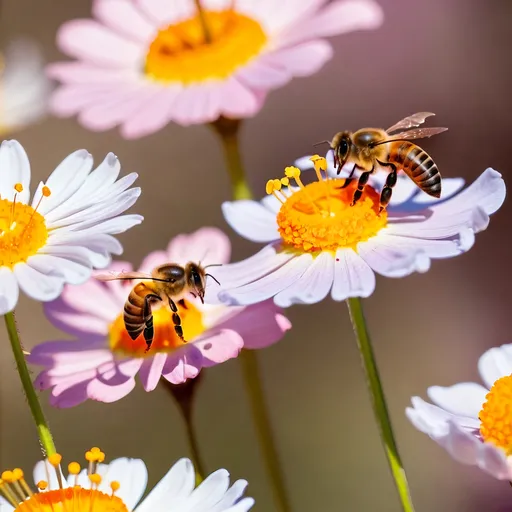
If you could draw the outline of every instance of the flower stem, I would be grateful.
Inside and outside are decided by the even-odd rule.
[[[194,0],[194,1],[201,25],[203,31],[205,43],[210,44],[212,41],[212,39],[210,30],[206,20],[206,15],[203,8],[201,4],[201,0]]]
[[[234,200],[249,199],[253,196],[247,183],[239,148],[239,129],[241,125],[241,121],[222,117],[212,123],[212,126],[220,137],[223,149],[228,172],[232,187],[232,196]]]
[[[262,450],[267,471],[270,476],[274,493],[274,497],[278,506],[277,510],[281,512],[288,512],[291,510],[280,465],[276,446],[273,438],[270,420],[267,410],[263,391],[259,374],[259,365],[255,351],[249,350],[242,350],[239,358],[241,362],[246,388],[249,395],[253,418],[259,438],[260,445]]]
[[[30,409],[36,425],[44,458],[57,452],[48,423],[45,417],[35,389],[33,386],[31,376],[27,366],[19,334],[17,328],[14,312],[10,312],[5,315],[5,321],[15,361],[20,378]]]
[[[291,510],[288,499],[282,471],[280,465],[276,446],[274,441],[260,376],[259,366],[256,353],[250,350],[242,350],[239,358],[241,362],[243,375],[250,402],[252,414],[264,459],[267,472],[270,477],[278,512],[287,512]],[[232,186],[232,195],[234,200],[251,199],[252,195],[246,179],[239,148],[238,132],[241,124],[240,120],[221,117],[216,121],[212,125],[222,141],[228,171]]]
[[[182,415],[184,421],[191,458],[194,464],[196,477],[196,485],[202,482],[206,473],[204,467],[200,453],[199,446],[193,420],[193,406],[196,389],[202,377],[201,372],[197,378],[187,380],[184,384],[175,385],[162,378],[161,381],[174,398]]]
[[[388,461],[399,495],[403,511],[408,512],[415,512],[409,490],[406,475],[398,451],[394,436],[383,390],[381,383],[361,302],[360,298],[348,298],[347,303],[352,324],[358,345],[372,401],[372,405],[379,428]]]

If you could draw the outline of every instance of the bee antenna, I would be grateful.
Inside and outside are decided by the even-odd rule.
[[[323,144],[327,144],[331,145],[331,142],[327,140],[323,140],[323,141],[318,142],[312,145],[314,146],[318,146]]]
[[[210,264],[204,267],[205,271],[208,268],[212,267],[216,267],[224,265],[222,264],[218,263],[220,264]]]
[[[220,286],[220,282],[212,275],[208,273],[206,273],[205,276],[209,276],[210,277]]]

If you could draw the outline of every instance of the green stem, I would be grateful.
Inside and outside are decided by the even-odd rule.
[[[201,25],[203,31],[205,43],[210,44],[212,41],[212,39],[210,30],[206,20],[206,15],[202,6],[200,0],[194,0],[194,1]]]
[[[243,349],[239,357],[253,417],[267,472],[270,478],[278,512],[287,512],[291,511],[283,476],[268,414],[260,376],[259,366],[256,352]],[[221,118],[211,124],[221,139],[223,145],[228,172],[232,187],[233,200],[252,199],[252,194],[246,179],[239,148],[238,132],[241,124],[240,120]]]
[[[196,476],[196,485],[202,482],[206,473],[200,452],[193,419],[193,406],[195,394],[197,386],[202,378],[203,371],[199,376],[194,379],[190,379],[183,384],[175,385],[162,378],[161,382],[175,399],[184,421],[191,459],[194,464]]]
[[[352,324],[358,345],[371,397],[373,410],[377,421],[388,461],[399,495],[403,511],[408,512],[415,512],[409,490],[406,475],[398,451],[393,432],[384,394],[367,327],[360,298],[348,298],[347,303]]]
[[[33,386],[31,376],[27,366],[19,334],[17,328],[14,312],[10,312],[5,315],[5,321],[15,361],[20,378],[30,409],[36,425],[44,457],[46,457],[56,453],[56,449],[48,423],[45,417],[35,389]]]
[[[258,433],[260,445],[262,450],[267,471],[271,479],[275,500],[278,506],[278,510],[282,512],[289,512],[291,509],[288,498],[280,464],[276,446],[274,441],[271,427],[259,374],[259,365],[255,351],[249,350],[242,350],[239,358],[241,362],[246,387],[250,400],[254,422]]]
[[[240,152],[239,145],[239,129],[241,124],[240,120],[224,118],[222,117],[211,124],[219,136],[222,144],[227,168],[232,188],[232,197],[236,200],[252,198],[252,194],[247,183]]]

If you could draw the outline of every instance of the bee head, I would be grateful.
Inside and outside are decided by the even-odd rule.
[[[334,162],[337,169],[337,174],[339,174],[342,168],[348,160],[352,146],[352,142],[350,132],[338,132],[334,137],[331,143],[331,147],[334,152]]]
[[[185,273],[187,277],[187,284],[190,289],[192,294],[200,298],[201,302],[204,303],[205,288],[206,284],[206,279],[205,270],[198,264],[192,262],[188,262],[185,268]]]

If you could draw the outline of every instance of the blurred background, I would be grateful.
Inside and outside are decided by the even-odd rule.
[[[262,113],[245,123],[241,143],[251,184],[257,197],[263,195],[265,182],[299,157],[313,152],[312,144],[342,129],[355,129],[369,125],[385,127],[416,111],[435,111],[435,125],[448,126],[451,131],[424,143],[444,176],[462,176],[470,183],[489,165],[504,173],[506,181],[510,167],[511,72],[510,63],[512,3],[506,0],[434,0],[412,3],[406,0],[382,0],[386,22],[376,31],[354,33],[333,39],[335,57],[314,77],[293,80],[288,86],[270,94]],[[512,207],[506,202],[468,254],[454,259],[434,262],[429,273],[396,280],[378,278],[376,292],[364,303],[399,445],[418,512],[497,511],[512,510],[512,488],[473,468],[459,465],[426,436],[415,430],[403,414],[412,394],[426,397],[426,387],[478,379],[477,358],[488,348],[512,341],[512,326],[509,265],[512,258]],[[287,311],[294,327],[279,344],[259,352],[266,394],[294,512],[318,511],[397,511],[399,506],[374,421],[345,304],[329,300],[314,306],[295,306]],[[87,148],[99,162],[109,150],[119,155],[125,173],[137,171],[143,193],[134,210],[145,216],[145,222],[120,237],[125,249],[124,258],[138,265],[147,252],[165,247],[174,234],[193,231],[206,224],[223,228],[233,239],[233,260],[246,257],[260,248],[237,237],[224,222],[219,206],[231,194],[219,145],[209,128],[169,126],[155,135],[127,143],[117,131],[90,133],[73,121],[50,118],[13,135],[25,146],[32,163],[33,183],[47,176],[61,159],[78,148]],[[151,485],[157,482],[175,459],[187,455],[185,432],[178,411],[163,388],[147,394],[139,387],[126,398],[112,405],[90,402],[69,410],[53,410],[42,397],[59,449],[69,461],[96,444],[111,458],[123,456],[143,458],[149,467]],[[249,493],[257,499],[255,510],[275,510],[255,438],[238,363],[234,360],[205,372],[195,411],[201,449],[209,471],[222,467],[250,482]],[[30,467],[40,458],[35,432],[20,387],[5,333],[0,329],[0,467]],[[65,20],[90,16],[90,0],[3,0],[0,15],[0,42],[4,47],[14,36],[29,36],[40,43],[47,61],[62,60],[53,37]],[[24,343],[29,348],[42,341],[65,337],[45,320],[40,304],[21,298],[17,315]]]

